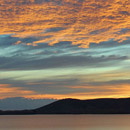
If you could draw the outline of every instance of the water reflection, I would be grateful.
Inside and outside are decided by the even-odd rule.
[[[30,116],[25,115],[27,116],[0,116],[0,130],[130,130],[130,115],[28,115]]]

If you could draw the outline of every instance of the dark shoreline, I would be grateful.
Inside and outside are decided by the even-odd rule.
[[[56,101],[50,104],[36,109],[26,110],[10,110],[6,111],[0,110],[0,115],[72,115],[95,114],[99,115],[107,114],[107,115],[111,114],[115,115],[120,114],[130,114],[130,98],[111,99],[110,99],[111,98],[107,99],[97,99],[87,100],[69,99],[65,99]]]

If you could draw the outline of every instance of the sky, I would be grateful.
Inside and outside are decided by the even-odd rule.
[[[74,98],[83,99],[106,98],[113,98],[130,97],[130,0],[0,0],[0,99],[21,97],[35,99],[53,99]]]

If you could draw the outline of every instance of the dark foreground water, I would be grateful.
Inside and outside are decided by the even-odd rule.
[[[29,115],[26,116],[0,116],[0,130],[130,130],[130,115]]]

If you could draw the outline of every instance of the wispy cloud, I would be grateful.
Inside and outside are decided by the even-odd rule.
[[[130,84],[118,84],[114,86],[111,85],[101,86],[96,87],[98,86],[74,86],[72,87],[75,91],[69,93],[55,94],[44,94],[30,95],[26,97],[28,98],[32,98],[36,99],[43,98],[52,98],[56,99],[71,98],[89,99],[100,98],[115,98],[128,97],[130,93],[129,94],[130,87],[129,89]],[[76,91],[76,89],[80,90],[81,91]]]
[[[0,84],[0,97],[1,95],[0,99],[1,99],[9,97],[19,97],[19,95],[23,96],[30,95],[34,94],[35,92],[30,90],[26,90],[20,87],[13,87],[12,84]]]

